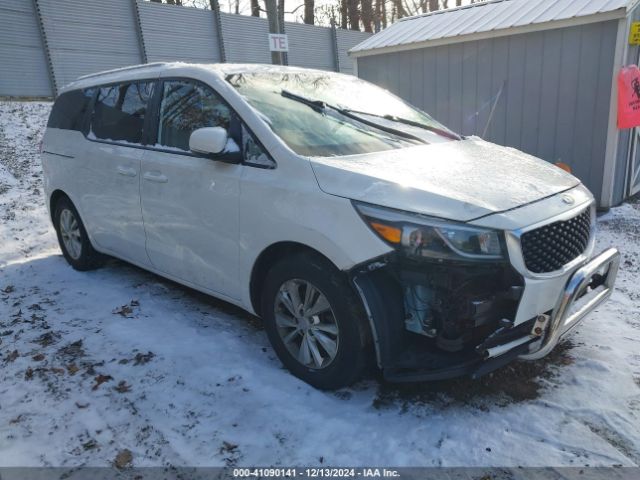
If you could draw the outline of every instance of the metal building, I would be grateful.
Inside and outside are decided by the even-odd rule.
[[[403,19],[350,50],[360,77],[385,87],[428,112],[451,128],[466,135],[478,135],[492,142],[514,147],[552,162],[564,162],[591,189],[602,207],[613,206],[640,190],[640,160],[639,129],[617,130],[617,75],[623,65],[639,63],[639,46],[630,44],[629,35],[632,23],[640,19],[639,0],[492,0],[482,3]]]
[[[154,3],[144,0],[0,0],[0,96],[55,96],[60,88],[81,75],[141,63],[161,61],[260,63],[271,63],[272,59],[268,44],[268,19],[217,12],[196,8]],[[353,73],[352,61],[346,54],[351,47],[370,37],[370,33],[286,22],[283,27],[289,38],[290,50],[286,59],[290,65]]]

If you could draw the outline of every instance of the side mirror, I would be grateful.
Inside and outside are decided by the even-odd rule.
[[[206,127],[197,129],[191,133],[189,140],[189,147],[191,151],[198,154],[213,155],[218,155],[224,152],[228,139],[228,134],[227,130],[221,127]]]

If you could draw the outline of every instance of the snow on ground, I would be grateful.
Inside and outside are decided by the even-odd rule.
[[[625,204],[599,219],[599,250],[613,244],[624,252],[617,292],[546,360],[535,363],[518,363],[476,382],[469,379],[403,386],[386,385],[373,378],[333,394],[317,391],[287,374],[271,351],[259,321],[236,308],[115,260],[100,270],[82,274],[71,269],[60,254],[44,204],[41,171],[37,150],[51,103],[1,102],[0,110],[0,466],[94,466],[111,464],[119,453],[129,450],[134,465],[351,465],[442,466],[640,465],[640,237],[640,204]]]

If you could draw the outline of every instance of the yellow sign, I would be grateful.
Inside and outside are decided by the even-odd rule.
[[[632,22],[630,30],[629,39],[629,44],[634,45],[640,45],[640,22]]]

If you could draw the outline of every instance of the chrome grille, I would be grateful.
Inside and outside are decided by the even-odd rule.
[[[558,270],[582,254],[588,246],[591,227],[591,210],[587,209],[580,214],[566,221],[555,222],[525,233],[521,236],[521,245],[525,264],[528,270],[535,273],[546,273]]]

